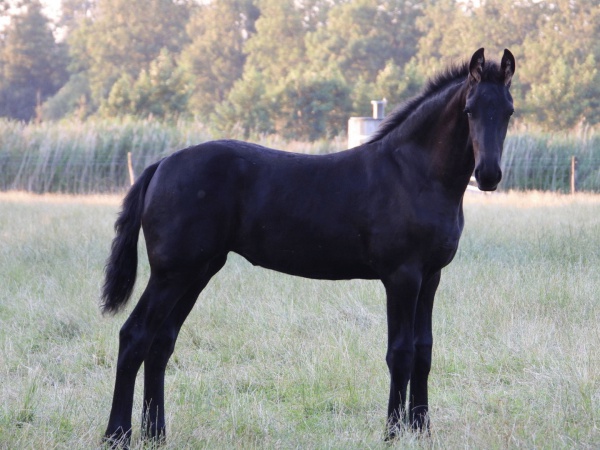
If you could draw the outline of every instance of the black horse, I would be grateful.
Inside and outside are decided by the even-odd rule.
[[[501,180],[500,160],[513,104],[509,89],[515,66],[514,56],[506,49],[499,64],[485,61],[483,49],[477,50],[468,64],[450,68],[429,83],[422,93],[394,110],[367,144],[331,155],[312,156],[273,150],[252,144],[228,140],[209,142],[179,151],[146,169],[128,193],[115,226],[116,232],[107,266],[103,295],[103,312],[116,313],[130,297],[136,277],[138,231],[143,228],[151,271],[146,290],[121,330],[114,397],[105,439],[114,445],[127,445],[130,438],[134,385],[139,368],[144,362],[143,436],[164,440],[164,375],[180,329],[201,291],[225,263],[229,252],[237,252],[253,264],[302,277],[335,280],[359,278],[382,280],[387,296],[388,347],[386,359],[391,376],[386,437],[394,439],[404,422],[418,430],[428,429],[428,381],[432,348],[432,309],[441,269],[454,258],[463,226],[463,196],[473,170],[480,190],[493,191]]]

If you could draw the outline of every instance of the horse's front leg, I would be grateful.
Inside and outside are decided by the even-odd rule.
[[[429,431],[428,400],[428,378],[431,367],[431,360],[433,340],[432,331],[432,313],[435,293],[439,284],[441,272],[437,271],[423,281],[418,300],[415,318],[415,354],[414,365],[411,377],[410,386],[409,411],[409,422],[414,429],[422,431]]]
[[[390,373],[391,378],[388,408],[388,418],[387,439],[394,439],[399,433],[402,422],[407,420],[406,411],[407,391],[414,365],[415,348],[414,331],[414,324],[417,301],[421,285],[421,272],[415,268],[409,267],[402,267],[389,277],[383,280],[386,289],[387,301],[388,345],[386,360]]]

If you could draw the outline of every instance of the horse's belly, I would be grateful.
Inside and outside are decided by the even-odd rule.
[[[286,247],[269,246],[261,249],[256,248],[234,249],[234,251],[242,256],[254,265],[288,274],[307,278],[331,280],[354,279],[377,279],[377,275],[369,264],[354,255],[348,255],[347,249],[338,251],[330,248],[311,248],[307,246],[303,248],[286,246]]]

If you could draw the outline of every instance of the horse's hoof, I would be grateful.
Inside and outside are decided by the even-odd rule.
[[[387,443],[391,443],[394,441],[400,436],[401,432],[400,427],[397,425],[392,425],[394,426],[389,426],[386,430],[384,440]]]
[[[112,434],[106,434],[102,439],[102,448],[107,448],[112,450],[117,449],[128,450],[130,445],[131,432],[124,433],[120,431],[118,431]]]

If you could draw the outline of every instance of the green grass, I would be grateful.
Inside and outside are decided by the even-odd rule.
[[[431,438],[404,435],[392,448],[554,448],[600,448],[600,214],[600,197],[588,195],[511,194],[469,195],[466,202],[466,228],[456,260],[444,271],[434,310],[434,361],[430,380]],[[227,265],[207,287],[183,329],[166,374],[168,449],[237,448],[387,449],[383,436],[389,378],[385,362],[385,323],[383,290],[378,282],[317,282],[257,269],[232,254]],[[97,307],[104,263],[112,237],[112,227],[118,207],[118,197],[64,197],[0,194],[0,399],[0,449],[84,449],[98,447],[110,410],[118,331],[127,315],[102,318]],[[141,379],[135,396],[133,448],[149,448],[139,442]],[[142,262],[136,300],[149,273]]]

